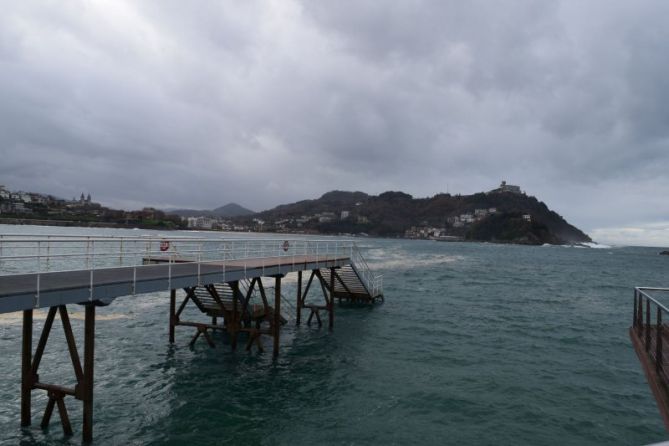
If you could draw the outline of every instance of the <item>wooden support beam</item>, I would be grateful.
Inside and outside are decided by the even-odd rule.
[[[65,304],[58,307],[66,339],[71,360],[75,373],[78,385],[83,381],[83,373],[80,360],[70,322]]]
[[[169,343],[172,344],[175,342],[175,334],[176,312],[176,290],[171,288],[170,293],[169,328]]]
[[[297,294],[296,315],[296,325],[300,325],[301,321],[302,298],[302,272],[301,269],[298,273],[297,290]]]
[[[33,358],[32,367],[32,373],[34,378],[36,376],[41,360],[42,356],[44,352],[53,323],[58,307],[51,307],[48,312],[36,350],[35,354]]]
[[[31,393],[33,380],[32,367],[32,342],[33,320],[33,310],[23,310],[23,328],[22,351],[21,386],[21,426],[29,426],[31,423]]]
[[[334,306],[335,284],[335,267],[330,267],[330,295],[328,312],[329,320],[329,329],[333,331],[334,321]]]
[[[209,346],[212,348],[215,348],[215,345],[211,337],[208,332],[207,328],[203,328],[205,329],[202,329],[202,333]]]
[[[73,431],[71,425],[67,411],[64,401],[64,395],[57,395],[56,402],[61,420],[62,427],[65,435],[69,436],[73,435]]]
[[[319,314],[319,310],[324,307],[315,306],[311,306],[311,305],[305,308],[310,308],[311,311],[307,321],[307,325],[310,325],[313,317],[315,314],[319,327],[323,326],[322,325],[322,322]]]
[[[311,273],[310,277],[307,282],[307,284],[304,291],[302,295],[302,300],[301,304],[303,308],[304,307],[308,293],[314,277],[317,270],[313,270]]]
[[[194,288],[184,288],[184,290],[187,294],[176,313],[176,322],[178,322],[179,318],[185,307],[189,301],[193,292],[194,292]]]
[[[260,281],[260,279],[258,278],[253,278],[250,283],[248,287],[246,295],[244,298],[242,310],[242,316],[243,314],[245,319],[249,314],[248,310],[248,306],[255,287],[256,283]]]
[[[277,275],[275,278],[275,288],[274,309],[272,326],[273,330],[273,358],[277,358],[279,353],[279,342],[281,319],[280,311],[281,309],[281,275]]]
[[[31,358],[32,348],[32,309],[24,312],[22,365],[21,420],[24,426],[30,425],[30,405],[31,391],[34,389],[47,390],[48,400],[41,424],[42,428],[47,428],[55,407],[57,407],[65,435],[72,435],[72,428],[65,404],[64,399],[68,394],[83,402],[83,443],[92,441],[93,368],[94,356],[94,331],[95,307],[92,303],[85,306],[84,339],[84,363],[82,367],[66,305],[50,307],[38,343],[35,353]],[[40,382],[38,372],[42,357],[55,320],[56,312],[60,314],[62,324],[70,358],[77,381],[75,388]]]
[[[233,295],[233,300],[232,323],[227,323],[228,332],[230,336],[231,340],[231,347],[234,352],[237,346],[237,342],[238,334],[240,328],[240,319],[241,319],[238,306],[238,297],[241,293],[239,289],[239,281],[232,281],[230,285]]]
[[[49,395],[49,399],[40,425],[42,429],[46,429],[48,427],[55,405],[55,399],[50,396],[52,395]]]
[[[325,280],[319,270],[314,270],[315,274],[319,280],[324,298],[329,308],[329,296],[328,291],[326,287],[326,283]]]
[[[93,425],[93,394],[94,372],[94,351],[95,329],[95,306],[89,303],[85,308],[84,337],[84,360],[83,399],[83,442],[87,443],[92,441]]]
[[[61,421],[63,431],[66,436],[71,436],[73,432],[67,411],[64,401],[65,394],[57,391],[48,391],[48,397],[49,399],[42,419],[41,426],[44,429],[48,428],[54,407],[57,406]]]

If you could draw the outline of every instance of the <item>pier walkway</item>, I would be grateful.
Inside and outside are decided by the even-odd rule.
[[[212,332],[218,330],[228,334],[234,350],[240,335],[246,336],[246,350],[263,350],[262,336],[271,337],[273,357],[279,354],[280,327],[287,321],[282,315],[282,278],[288,273],[297,273],[295,304],[297,324],[301,322],[303,311],[309,311],[307,324],[314,319],[322,326],[321,315],[327,316],[328,328],[334,329],[334,299],[371,304],[383,299],[382,276],[372,273],[355,242],[336,240],[227,239],[183,237],[110,237],[0,235],[0,313],[23,311],[21,407],[21,425],[29,426],[32,418],[31,397],[33,389],[46,391],[49,399],[41,422],[42,429],[48,427],[53,412],[57,407],[65,435],[72,435],[72,429],[65,404],[65,396],[71,396],[83,402],[83,441],[92,441],[92,418],[95,320],[95,307],[111,304],[117,297],[164,291],[169,294],[169,342],[175,343],[175,327],[182,326],[196,330],[190,345],[201,337],[213,348]],[[56,315],[60,317],[77,383],[73,388],[40,381],[38,370]],[[78,304],[85,306],[83,360],[81,362],[69,319],[67,305]],[[33,309],[49,309],[37,346],[33,352]],[[207,318],[203,320],[186,321],[181,313],[190,302]],[[321,288],[322,296],[314,298],[312,290]],[[272,280],[274,285],[266,289],[263,281]],[[184,296],[177,309],[178,293]],[[304,272],[309,278],[303,281]]]
[[[638,287],[634,290],[633,322],[629,332],[632,343],[644,371],[648,383],[655,398],[666,429],[669,430],[669,310],[662,302],[669,302],[669,288],[660,288]]]

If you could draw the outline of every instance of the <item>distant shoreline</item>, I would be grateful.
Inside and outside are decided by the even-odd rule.
[[[0,218],[0,224],[13,225],[26,225],[49,226],[72,227],[85,227],[108,228],[132,228],[137,226],[131,225],[126,225],[110,222],[104,222],[72,220],[49,220],[17,218]]]
[[[204,229],[200,228],[195,231],[199,232],[222,233],[232,232],[237,233],[263,233],[288,236],[293,235],[328,236],[347,236],[355,238],[370,238],[397,239],[417,241],[426,241],[456,243],[487,243],[505,245],[530,246],[543,246],[541,245],[499,240],[474,240],[462,238],[450,238],[446,239],[430,238],[391,237],[363,236],[352,234],[335,234],[307,232],[281,232],[259,231],[227,231]],[[23,219],[19,218],[0,218],[0,224],[10,225],[25,226],[33,225],[38,226],[74,227],[89,228],[101,228],[132,229],[136,228],[150,230],[171,231],[184,231],[184,229],[177,229],[150,227],[138,225],[128,225],[109,222],[90,222],[80,221],[58,220]],[[592,248],[586,244],[576,242],[552,246],[581,246],[585,248]]]

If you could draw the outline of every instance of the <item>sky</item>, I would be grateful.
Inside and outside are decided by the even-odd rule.
[[[467,194],[493,189],[503,180],[521,187],[601,243],[669,246],[669,29],[667,0],[477,0],[197,1],[0,1],[0,182],[10,189],[50,193],[67,199],[87,192],[102,205],[126,209],[183,207],[205,209],[235,202],[257,211],[339,190],[358,190],[373,194],[396,189],[424,198],[442,192]]]

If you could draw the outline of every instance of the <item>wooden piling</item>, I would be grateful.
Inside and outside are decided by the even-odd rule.
[[[273,329],[273,358],[277,358],[279,353],[279,342],[281,318],[280,312],[281,310],[280,304],[281,296],[281,276],[277,275],[275,278],[275,287],[274,310],[272,327]]]
[[[329,329],[332,330],[334,325],[334,309],[335,287],[335,268],[331,266],[330,271],[330,298],[328,303]]]
[[[83,442],[92,442],[93,422],[93,399],[94,365],[94,347],[95,325],[95,306],[89,303],[85,308],[84,345],[84,369],[83,392]]]
[[[170,293],[170,303],[169,326],[169,341],[172,345],[175,341],[175,333],[176,313],[175,315],[176,309],[176,290],[171,288]]]
[[[23,311],[23,329],[22,352],[22,359],[21,400],[21,426],[29,426],[31,423],[31,402],[32,380],[32,342],[33,320],[33,309]]]
[[[302,270],[298,271],[297,292],[296,315],[296,324],[300,326],[301,320],[302,298]]]

